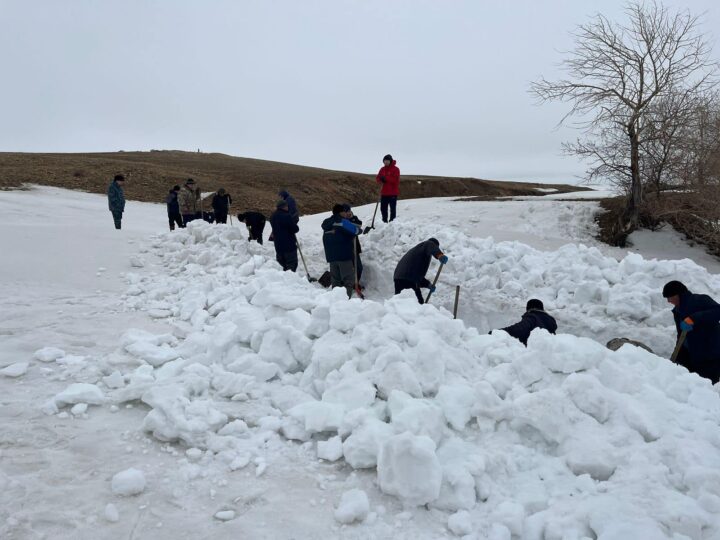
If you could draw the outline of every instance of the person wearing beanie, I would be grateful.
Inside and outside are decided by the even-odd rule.
[[[263,233],[266,223],[266,218],[261,212],[249,211],[237,215],[238,221],[246,224],[246,226],[249,232],[249,236],[248,241],[256,241],[262,245],[263,243]]]
[[[218,223],[226,224],[230,206],[232,203],[232,197],[226,192],[224,188],[220,188],[213,197],[212,202],[213,211],[214,211],[215,222]]]
[[[329,265],[332,287],[345,287],[349,299],[355,287],[356,271],[354,261],[355,257],[354,244],[357,237],[361,232],[361,228],[349,221],[349,213],[344,205],[336,204],[333,208],[331,216],[324,220],[321,226],[323,233],[323,243],[326,259]]]
[[[399,195],[400,171],[396,164],[396,162],[389,153],[383,159],[383,166],[379,171],[376,177],[376,182],[381,185],[381,213],[383,222],[393,221],[396,217],[397,200]]]
[[[362,250],[359,237],[358,235],[355,238],[356,270],[355,268],[359,282],[362,276],[363,268],[361,257]],[[363,222],[354,214],[350,205],[348,204],[344,204],[343,209],[347,217],[348,221],[357,226],[362,230],[362,226]],[[361,289],[365,289],[364,288],[361,284]]]
[[[280,264],[284,271],[297,271],[298,259],[296,235],[299,231],[297,223],[288,210],[288,203],[284,200],[279,200],[276,205],[276,210],[271,217],[270,220],[272,231],[271,239],[274,243],[276,254],[276,260]]]
[[[433,293],[436,289],[432,284],[425,276],[429,268],[431,260],[434,257],[439,260],[442,265],[448,263],[448,258],[440,249],[438,240],[434,238],[429,239],[420,243],[408,251],[401,259],[396,267],[393,277],[395,288],[395,295],[406,289],[412,289],[415,293],[419,303],[424,305],[424,299],[419,288],[428,288]]]
[[[178,200],[183,221],[185,225],[190,222],[201,217],[200,210],[200,190],[193,178],[188,178],[178,194]]]
[[[180,207],[178,199],[178,195],[181,189],[179,185],[175,185],[169,192],[166,198],[167,212],[168,213],[169,227],[171,231],[175,230],[176,223],[179,228],[185,227],[180,210]]]
[[[545,312],[543,302],[537,299],[530,299],[526,305],[526,311],[522,316],[521,321],[512,325],[501,329],[527,346],[527,342],[533,330],[539,328],[545,329],[551,334],[555,334],[557,330],[557,325],[556,321],[552,316]]]
[[[686,336],[676,361],[690,371],[710,380],[714,384],[718,383],[720,376],[720,305],[708,295],[691,293],[681,281],[670,281],[664,286],[662,294],[673,307],[672,312],[674,318],[678,340],[684,331]]]
[[[280,199],[286,202],[288,206],[288,211],[290,215],[295,221],[297,224],[299,221],[300,215],[295,199],[286,190],[282,190],[277,193]]]
[[[123,175],[119,174],[114,176],[114,178],[108,188],[107,194],[108,198],[108,207],[113,217],[114,225],[117,230],[121,230],[121,223],[125,205],[125,200],[123,186],[124,186],[125,178]]]

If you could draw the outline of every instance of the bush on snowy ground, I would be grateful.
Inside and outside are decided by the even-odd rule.
[[[479,522],[490,523],[497,534],[562,536],[561,531],[576,531],[579,537],[614,533],[618,515],[633,533],[660,530],[695,537],[699,530],[720,534],[713,511],[719,484],[704,480],[720,469],[720,397],[709,383],[646,351],[626,346],[614,353],[590,339],[534,331],[526,347],[503,333],[485,335],[431,306],[419,306],[410,292],[381,302],[347,300],[343,290],[323,291],[296,274],[282,272],[264,247],[246,243],[237,230],[193,223],[185,230],[158,239],[156,247],[167,272],[129,278],[128,304],[140,308],[159,307],[173,314],[176,331],[172,338],[134,333],[133,343],[165,348],[174,358],[160,364],[142,346],[134,349],[147,364],[121,376],[128,383],[110,393],[117,400],[143,399],[151,408],[143,427],[162,440],[177,440],[206,451],[235,471],[265,456],[267,439],[281,435],[301,441],[316,441],[319,457],[334,458],[341,449],[346,462],[354,468],[377,468],[380,489],[410,504],[427,504],[448,511],[467,510]],[[541,253],[520,244],[500,243],[443,232],[440,241],[454,250],[446,276],[473,284],[472,302],[498,309],[537,294],[553,309],[607,329],[626,319],[641,327],[669,333],[667,318],[647,314],[663,306],[657,290],[678,268],[687,272],[691,286],[716,282],[689,262],[646,261],[634,256],[619,263],[591,249],[571,245],[553,253]],[[379,230],[365,260],[387,247],[386,261],[424,238],[430,229],[410,224]],[[620,312],[608,302],[611,295],[633,308]],[[459,532],[468,526],[462,513],[453,522]]]

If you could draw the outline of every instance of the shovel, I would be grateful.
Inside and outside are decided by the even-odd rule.
[[[363,232],[363,234],[368,234],[371,229],[374,229],[374,224],[377,212],[380,202],[382,198],[382,194],[376,204],[373,215],[372,221],[370,226],[366,226]]]
[[[296,238],[296,245],[302,261],[304,269],[306,273],[306,276],[309,282],[315,282],[319,281],[317,279],[310,276],[306,262],[303,254],[301,248],[299,241]]]
[[[355,291],[359,298],[365,299],[364,295],[359,284],[358,269],[357,241],[357,239],[353,237],[354,268],[354,274],[355,278],[354,287]]]
[[[432,285],[433,289],[435,287],[437,283],[444,265],[445,264],[441,264],[437,272],[433,282]],[[425,302],[427,305],[428,304],[432,294],[432,288],[431,288],[426,297]]]
[[[676,345],[671,357],[671,361],[674,363],[677,363],[677,357],[678,357],[683,345],[687,335],[687,331],[682,331],[679,337]]]

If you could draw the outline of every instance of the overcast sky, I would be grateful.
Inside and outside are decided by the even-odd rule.
[[[560,155],[560,142],[577,137],[573,129],[554,129],[565,109],[562,105],[536,105],[526,89],[541,74],[552,78],[574,27],[599,10],[613,19],[622,18],[622,1],[516,0],[509,2],[392,0],[262,1],[102,0],[0,0],[0,151],[73,152],[164,149],[200,150],[354,171],[376,171],[385,153],[392,153],[403,173],[460,175],[484,178],[571,181],[585,169],[576,159]],[[665,5],[702,15],[703,29],[711,34],[715,57],[720,56],[720,3],[716,0],[672,0]]]

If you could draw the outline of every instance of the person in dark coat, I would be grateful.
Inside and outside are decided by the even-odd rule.
[[[212,206],[214,213],[214,218],[216,223],[221,223],[226,224],[230,205],[232,204],[231,196],[226,192],[224,188],[221,188],[213,197],[212,202]]]
[[[673,307],[672,311],[676,327],[678,339],[683,331],[687,333],[681,350],[676,361],[690,371],[710,380],[716,384],[720,378],[720,305],[708,295],[691,293],[681,281],[670,281],[663,287],[663,295]]]
[[[376,182],[381,185],[381,213],[383,222],[393,221],[396,217],[397,200],[399,195],[400,171],[396,164],[396,160],[389,154],[383,157],[383,166],[379,171],[376,177]],[[390,212],[388,217],[388,208]]]
[[[431,259],[434,257],[439,260],[442,265],[448,263],[448,258],[440,249],[438,240],[434,238],[429,239],[420,243],[408,251],[400,260],[395,270],[394,275],[395,295],[406,289],[412,289],[415,293],[419,303],[424,305],[424,300],[420,288],[428,288],[432,293],[436,289],[425,277],[430,265]]]
[[[535,299],[530,299],[526,305],[526,312],[522,315],[521,321],[512,325],[501,329],[527,346],[527,342],[532,331],[537,328],[542,328],[555,335],[557,329],[557,324],[555,319],[544,311],[544,306],[541,300]]]
[[[276,206],[276,210],[270,218],[272,233],[276,254],[276,259],[285,271],[290,270],[294,272],[297,270],[298,260],[296,234],[300,231],[297,223],[288,210],[288,203],[281,199]]]
[[[175,228],[175,223],[180,228],[184,228],[184,223],[181,216],[178,198],[178,194],[181,189],[179,185],[175,185],[172,190],[170,190],[166,198],[167,212],[168,213],[169,227],[172,232]]]
[[[359,236],[355,236],[356,262],[356,271],[359,283],[362,276],[363,268],[361,257],[362,250],[360,242]],[[342,206],[347,216],[347,219],[353,224],[357,226],[362,230],[362,221],[354,214],[350,205],[346,204]]]
[[[296,223],[299,222],[300,214],[295,200],[286,190],[282,190],[278,192],[278,196],[287,203],[290,216],[294,219]]]
[[[125,205],[125,200],[123,188],[125,180],[124,176],[120,174],[114,176],[113,182],[109,185],[107,193],[108,197],[108,205],[113,217],[115,228],[120,231],[121,228],[121,223]]]
[[[248,240],[251,241],[255,240],[262,245],[263,243],[263,233],[266,223],[266,218],[261,212],[248,211],[250,212],[241,213],[237,215],[238,221],[245,223],[249,232],[249,236]]]
[[[333,207],[333,215],[325,220],[321,225],[323,232],[323,244],[327,261],[330,267],[331,281],[331,287],[345,287],[348,297],[352,296],[355,285],[354,251],[353,246],[356,238],[362,230],[348,220],[348,214],[342,205],[338,204]]]

